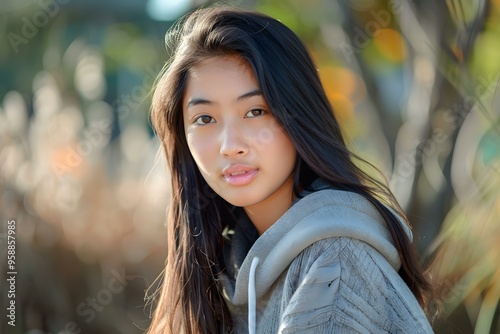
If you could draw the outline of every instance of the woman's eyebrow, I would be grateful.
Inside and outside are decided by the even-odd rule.
[[[198,105],[209,105],[214,104],[214,102],[203,98],[192,97],[194,98],[190,98],[186,106],[186,108],[189,108]]]
[[[242,100],[247,99],[254,96],[260,96],[262,95],[262,91],[261,90],[257,88],[242,95],[237,98],[237,101],[241,101]]]
[[[195,97],[191,98],[190,98],[185,108],[189,108],[198,105],[212,105],[217,103],[215,102],[204,98]],[[254,89],[238,97],[237,97],[236,101],[239,102],[246,99],[256,96],[262,96],[262,91],[259,89]]]

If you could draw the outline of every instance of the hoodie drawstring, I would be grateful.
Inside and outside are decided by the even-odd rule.
[[[248,318],[249,334],[255,334],[256,330],[256,294],[255,281],[256,269],[259,262],[259,258],[255,256],[252,260],[251,266],[249,274],[248,297]]]

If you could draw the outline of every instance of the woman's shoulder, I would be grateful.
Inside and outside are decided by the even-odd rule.
[[[284,313],[285,322],[292,327],[304,325],[297,316],[297,312],[307,314],[314,313],[317,320],[313,326],[326,326],[341,325],[353,329],[385,329],[389,332],[413,328],[417,332],[432,332],[425,315],[414,296],[396,271],[378,251],[365,242],[349,237],[334,237],[316,241],[298,255],[290,265],[285,284],[293,289],[292,298],[289,302],[289,309]],[[309,324],[304,329],[309,328]]]
[[[346,236],[336,236],[322,239],[311,244],[296,256],[291,263],[289,269],[290,274],[300,279],[309,276],[308,281],[319,271],[323,271],[327,268],[336,268],[330,270],[330,275],[331,279],[340,278],[343,284],[353,291],[365,291],[373,296],[373,291],[369,292],[370,286],[375,287],[378,292],[383,291],[394,292],[405,295],[408,293],[413,296],[413,295],[400,276],[397,271],[383,254],[373,246],[365,241],[354,237]],[[397,286],[396,291],[391,287]]]
[[[388,274],[397,274],[397,271],[392,267],[384,256],[375,248],[365,241],[353,237],[340,235],[338,236],[324,238],[314,242],[300,252],[294,259],[290,265],[290,270],[296,268],[300,271],[306,273],[317,268],[333,266],[340,266],[346,275],[352,272],[356,273],[353,278],[360,277],[373,270],[373,267],[381,267],[379,270],[388,271]]]

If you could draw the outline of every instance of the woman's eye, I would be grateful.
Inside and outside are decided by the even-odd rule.
[[[256,117],[261,116],[266,113],[265,112],[265,111],[261,109],[253,109],[246,113],[245,117]]]
[[[196,125],[197,124],[200,125],[204,125],[215,122],[215,120],[210,116],[204,115],[199,117],[195,120]]]

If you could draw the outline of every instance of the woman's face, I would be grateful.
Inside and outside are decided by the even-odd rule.
[[[188,75],[187,85],[183,101],[183,114],[185,133],[190,151],[202,175],[210,187],[219,195],[233,205],[248,208],[257,206],[264,207],[282,206],[291,199],[293,186],[293,171],[296,158],[296,151],[293,144],[275,120],[261,92],[258,84],[250,68],[242,59],[232,56],[208,58],[191,69]]]

